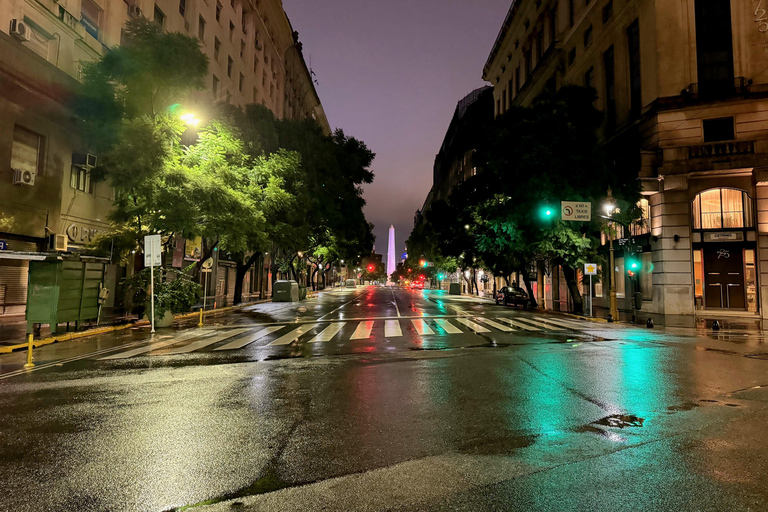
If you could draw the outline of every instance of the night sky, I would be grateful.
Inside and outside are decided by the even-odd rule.
[[[394,223],[399,253],[413,226],[414,212],[421,207],[431,186],[433,164],[458,101],[475,88],[483,86],[482,70],[512,0],[283,0],[283,6],[304,45],[304,55],[319,83],[316,87],[331,126],[364,141],[377,155],[373,165],[376,180],[365,189],[366,217],[375,225],[376,251],[386,256],[388,227]]]

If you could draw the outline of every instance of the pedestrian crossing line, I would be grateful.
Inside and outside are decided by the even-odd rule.
[[[456,318],[456,320],[469,328],[473,331],[477,333],[482,333],[491,332],[490,330],[466,318]]]
[[[267,336],[272,333],[282,329],[286,325],[276,325],[267,327],[255,333],[240,337],[224,345],[213,349],[218,351],[223,350],[231,350],[243,348],[247,345]]]
[[[320,333],[310,340],[309,343],[323,342],[327,342],[332,340],[335,335],[339,333],[346,323],[347,322],[339,322],[335,323],[332,323]]]
[[[275,346],[286,345],[290,344],[298,339],[302,335],[319,326],[319,324],[305,324],[273,341],[267,345],[270,346]]]
[[[476,320],[499,330],[503,332],[510,332],[514,330],[514,329],[484,317],[475,317],[475,321]]]
[[[436,324],[444,330],[448,334],[461,334],[464,332],[452,324],[448,320],[442,319],[435,319]]]
[[[537,331],[541,330],[537,327],[534,327],[527,324],[506,318],[496,317],[495,319],[500,321],[525,330],[530,331]]]
[[[246,328],[232,330],[198,340],[186,345],[164,353],[163,355],[172,355],[188,353],[211,345],[238,335],[250,330]]]
[[[198,337],[212,332],[208,330],[193,329],[173,338],[143,346],[139,348],[101,358],[98,360],[106,360],[123,359],[128,358],[172,345],[193,337]]]
[[[522,322],[526,322],[543,328],[547,330],[565,330],[561,327],[558,327],[554,325],[547,324],[541,321],[528,318],[524,318],[518,317],[518,320]]]
[[[385,338],[395,337],[399,337],[403,336],[400,324],[398,320],[386,320],[384,330],[385,328]]]
[[[576,322],[572,321],[557,319],[541,318],[542,321],[553,324],[563,327],[571,329],[579,329],[584,328],[589,326]]]
[[[412,322],[413,325],[419,335],[431,335],[435,334],[433,329],[430,328],[424,320],[420,319],[413,319]]]
[[[358,326],[350,338],[350,340],[365,339],[369,338],[375,321],[363,321],[358,324]]]

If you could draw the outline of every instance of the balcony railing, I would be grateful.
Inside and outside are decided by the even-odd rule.
[[[725,157],[739,155],[754,154],[754,141],[725,141],[693,146],[688,146],[688,159]]]

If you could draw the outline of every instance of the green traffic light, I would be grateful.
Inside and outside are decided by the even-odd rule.
[[[551,216],[552,213],[551,210],[547,209],[545,213],[547,216]]]

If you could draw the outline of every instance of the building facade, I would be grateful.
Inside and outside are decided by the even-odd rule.
[[[76,252],[100,232],[109,229],[108,217],[115,194],[108,184],[90,181],[86,142],[77,138],[77,125],[67,105],[82,78],[83,64],[96,60],[121,42],[126,21],[142,16],[155,21],[167,31],[180,32],[197,38],[210,63],[206,91],[194,93],[186,103],[203,108],[212,102],[227,102],[242,106],[253,102],[264,105],[280,118],[314,118],[328,134],[330,128],[301,51],[301,45],[279,0],[6,0],[0,8],[0,193],[6,198],[0,210],[0,316],[25,313],[28,261],[45,257],[45,252],[63,249],[66,239],[68,252]],[[210,287],[219,305],[234,296],[234,262],[217,262]],[[113,289],[128,269],[108,265],[106,285]],[[259,294],[256,272],[246,277],[245,296]],[[116,296],[112,293],[107,306],[111,306]],[[195,259],[190,249],[187,256]]]
[[[635,171],[642,184],[644,220],[620,231],[615,272],[620,311],[628,316],[632,309],[632,291],[641,292],[643,316],[664,317],[668,323],[716,314],[768,318],[768,67],[768,21],[757,3],[731,0],[515,0],[511,6],[483,72],[494,88],[494,107],[497,114],[516,104],[525,105],[547,88],[556,89],[568,83],[593,87],[597,92],[596,106],[605,113],[602,138],[613,165]],[[632,279],[625,271],[623,250],[630,242],[641,249],[642,271]],[[607,308],[608,282],[595,286],[595,306]]]

